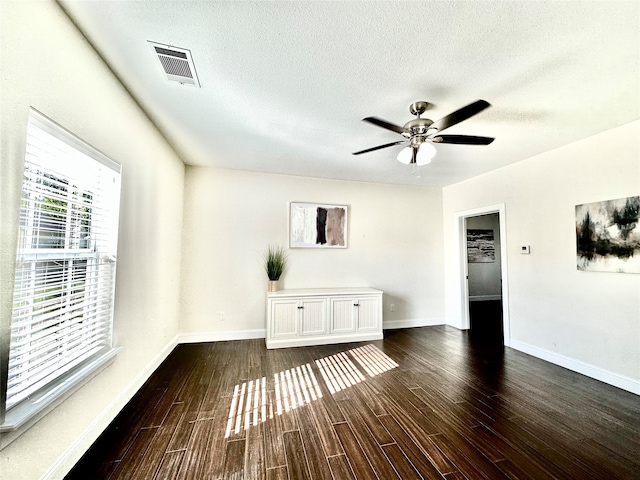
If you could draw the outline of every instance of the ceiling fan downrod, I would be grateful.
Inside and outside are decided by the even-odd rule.
[[[429,119],[420,117],[427,109],[431,108],[432,104],[423,101],[419,101],[411,104],[409,108],[410,113],[418,118],[413,119],[406,123],[403,127],[406,133],[402,135],[412,139],[412,143],[418,143],[413,141],[416,136],[422,136],[426,135],[429,128],[433,123],[433,121]]]

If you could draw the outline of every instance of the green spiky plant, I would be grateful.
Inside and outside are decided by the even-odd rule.
[[[269,245],[265,254],[264,253],[265,265],[265,270],[270,281],[278,281],[283,272],[287,262],[287,255],[283,247],[277,246]]]

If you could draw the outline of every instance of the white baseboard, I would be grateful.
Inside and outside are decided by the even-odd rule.
[[[445,325],[445,318],[428,318],[426,319],[396,320],[383,321],[383,330],[420,327],[441,325]]]
[[[638,395],[640,395],[640,380],[635,379],[606,370],[572,358],[512,339],[510,341],[510,347],[533,356],[603,382]]]
[[[483,301],[496,300],[500,300],[502,299],[502,295],[498,294],[496,295],[483,295],[469,296],[469,301]]]
[[[267,348],[270,349],[309,346],[360,342],[378,340],[383,339],[383,334],[379,332],[337,335],[333,334],[330,336],[316,336],[300,337],[293,339],[275,339],[267,340]]]
[[[159,352],[121,392],[108,406],[58,459],[41,478],[41,480],[52,480],[63,479],[91,446],[143,385],[153,373],[168,356],[178,343],[178,336],[176,336]]]
[[[178,343],[193,343],[212,342],[238,340],[257,339],[266,338],[266,329],[256,329],[254,330],[231,331],[217,332],[206,332],[188,333],[178,334]]]

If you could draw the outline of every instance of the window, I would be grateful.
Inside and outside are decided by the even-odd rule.
[[[2,430],[12,430],[42,409],[113,356],[112,336],[120,183],[120,167],[105,156],[32,109],[29,118],[16,259],[13,310],[4,404],[5,416]]]

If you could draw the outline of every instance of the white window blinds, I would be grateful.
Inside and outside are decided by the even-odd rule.
[[[15,278],[6,399],[7,411],[44,387],[55,384],[56,380],[111,348],[120,188],[120,167],[102,154],[36,112],[32,110],[28,130]]]

